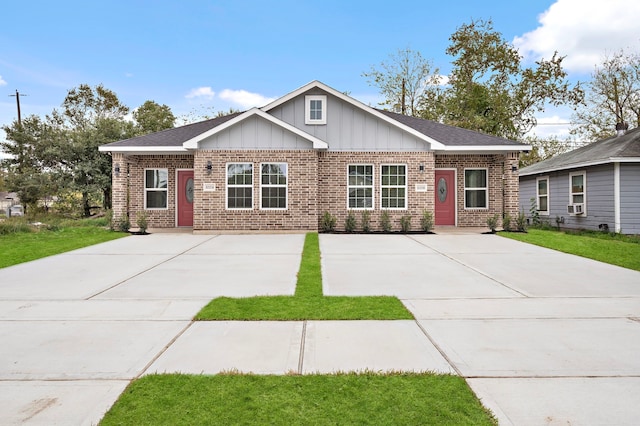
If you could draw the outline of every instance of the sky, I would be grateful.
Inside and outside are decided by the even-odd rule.
[[[445,54],[450,35],[459,27],[474,20],[492,20],[495,29],[516,46],[528,65],[541,58],[550,58],[555,50],[565,57],[564,65],[572,81],[588,81],[595,66],[606,54],[622,49],[640,54],[640,2],[628,0],[451,0],[444,2],[425,1],[331,0],[319,1],[177,0],[41,1],[6,1],[0,7],[3,18],[0,27],[0,125],[8,125],[17,118],[15,93],[19,90],[22,117],[32,114],[43,116],[60,106],[69,90],[81,84],[103,85],[116,93],[122,103],[134,110],[148,100],[168,105],[177,117],[261,106],[314,80],[318,80],[367,104],[374,105],[381,100],[377,90],[362,75],[400,49],[410,48],[433,62],[445,76],[449,70],[451,58]],[[568,126],[547,124],[570,122],[572,110],[552,109],[538,115],[537,135],[566,134]]]

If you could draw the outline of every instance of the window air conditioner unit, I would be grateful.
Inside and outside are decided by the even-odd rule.
[[[567,207],[567,213],[570,215],[582,215],[584,212],[584,204],[582,203],[578,203],[576,204],[569,204]]]

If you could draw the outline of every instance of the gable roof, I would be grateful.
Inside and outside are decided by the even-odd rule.
[[[520,171],[520,176],[538,174],[567,169],[571,169],[615,162],[640,162],[640,128],[636,128],[621,136],[616,136],[601,140],[584,146],[571,151],[523,168]]]
[[[256,108],[249,109],[250,110],[240,114],[227,121],[216,126],[202,133],[191,138],[183,143],[183,147],[187,149],[198,149],[198,142],[199,142],[242,121],[254,116],[258,116],[299,136],[312,142],[314,149],[327,149],[328,145],[327,142],[321,140],[285,122],[278,119],[271,115],[266,113],[260,109]]]
[[[271,115],[269,111],[314,88],[318,88],[374,116],[383,121],[428,143],[431,149],[437,152],[454,152],[527,151],[531,149],[529,145],[465,129],[446,125],[433,121],[399,114],[370,107],[318,81],[312,81],[261,108],[257,108],[175,128],[107,144],[99,147],[100,152],[120,152],[134,154],[169,153],[173,154],[186,153],[198,148],[198,142],[253,116],[258,116],[303,138],[312,142],[314,149],[328,149],[328,143]]]

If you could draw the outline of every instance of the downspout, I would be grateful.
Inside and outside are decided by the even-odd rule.
[[[621,202],[620,197],[620,163],[615,161],[614,166],[614,212],[615,232],[620,234],[621,230],[621,210],[620,206]]]

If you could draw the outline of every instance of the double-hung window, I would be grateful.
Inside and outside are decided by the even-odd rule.
[[[467,209],[484,209],[488,208],[488,192],[487,169],[465,169],[464,174],[465,207]]]
[[[265,163],[261,165],[261,209],[287,209],[287,163]]]
[[[536,195],[537,201],[537,209],[540,215],[549,215],[549,177],[541,177],[537,179],[537,191]]]
[[[326,118],[327,110],[327,95],[306,95],[305,98],[305,124],[310,125],[322,125],[326,124],[327,116]]]
[[[381,209],[407,209],[407,201],[406,197],[407,191],[407,186],[406,165],[382,165],[380,178],[381,182]]]
[[[227,166],[227,175],[226,179],[227,183],[227,209],[253,209],[253,167],[252,163],[229,163]]]
[[[373,209],[373,165],[358,165],[348,165],[348,209]]]
[[[144,191],[145,209],[167,209],[168,207],[167,201],[168,195],[168,169],[145,169],[145,182]]]
[[[580,172],[576,173],[570,173],[570,204],[582,204],[586,203],[586,172]]]

